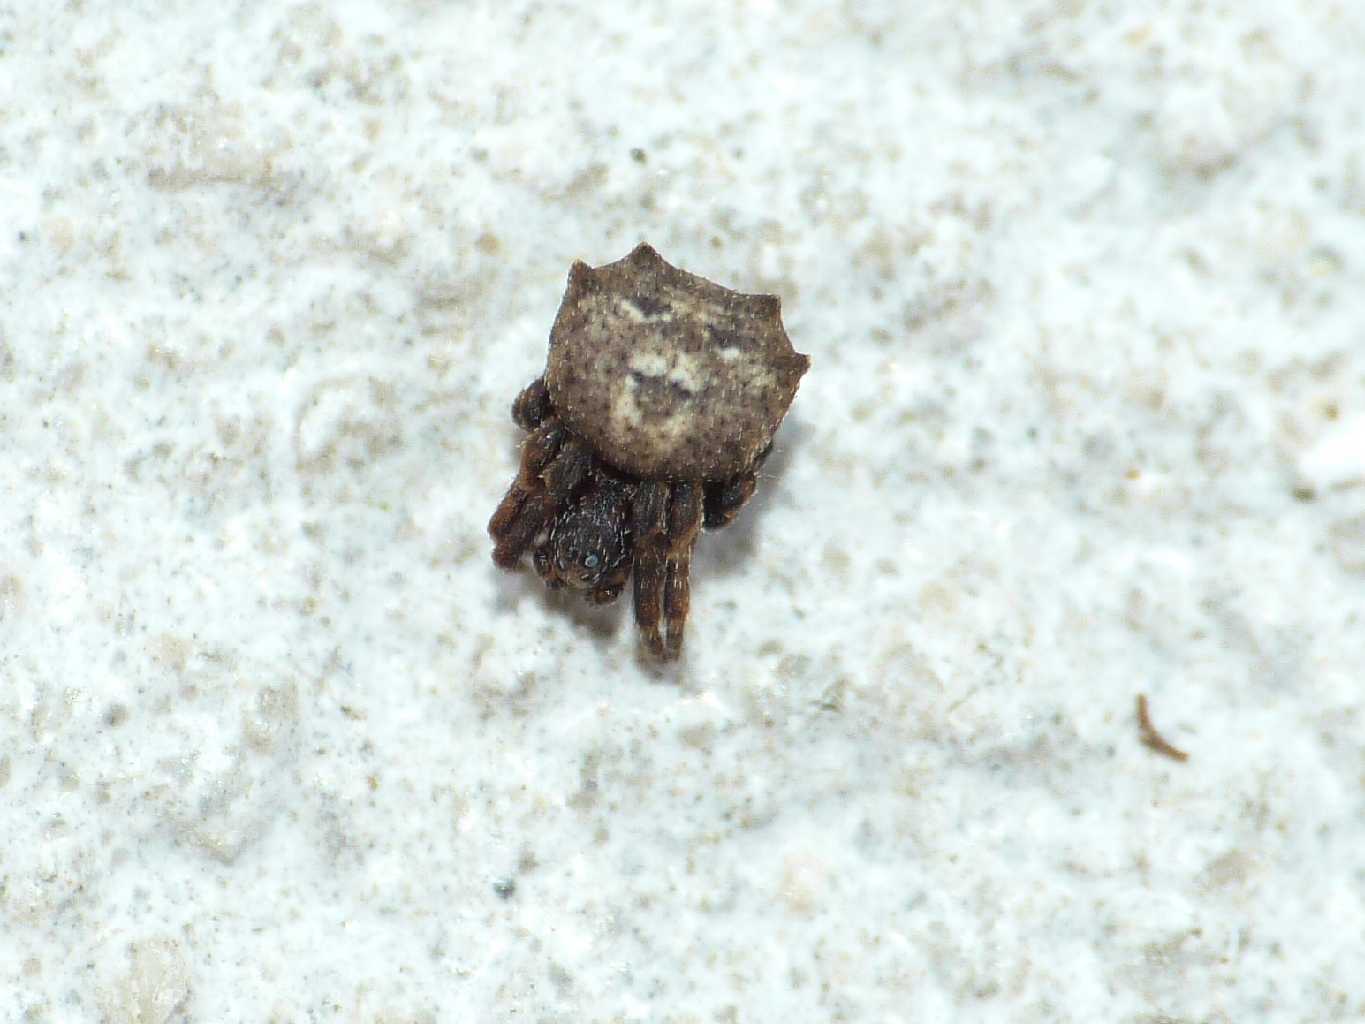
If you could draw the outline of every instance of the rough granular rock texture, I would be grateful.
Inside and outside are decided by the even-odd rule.
[[[784,418],[810,359],[794,350],[782,326],[777,296],[739,293],[672,266],[644,243],[623,259],[594,269],[579,261],[571,268],[567,290],[552,330],[546,380],[556,407],[571,429],[588,440],[602,458],[626,472],[646,478],[724,479],[750,469]]]
[[[406,3],[0,5],[0,837],[0,1022],[439,1021],[1358,1021],[1364,1018],[1365,423],[1365,4],[1328,0],[1136,3],[894,2],[691,5]],[[620,258],[643,237],[677,264],[738,288],[779,293],[793,342],[815,361],[765,466],[756,506],[697,545],[691,573],[706,583],[679,663],[645,663],[622,615],[542,595],[487,564],[485,513],[515,467],[506,401],[540,369],[569,262]],[[1145,746],[1132,709],[1138,692],[1184,765]]]

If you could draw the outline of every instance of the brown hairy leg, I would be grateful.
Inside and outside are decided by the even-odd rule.
[[[772,450],[771,443],[757,458],[752,469],[745,473],[730,479],[705,484],[704,525],[706,529],[718,529],[730,524],[756,491],[758,472]]]
[[[542,378],[538,378],[519,393],[511,408],[512,420],[532,435],[523,442],[518,475],[497,508],[488,525],[489,534],[497,541],[507,534],[530,496],[541,488],[540,474],[557,454],[566,432],[553,418],[547,389]],[[495,553],[494,560],[503,565]]]
[[[730,524],[744,505],[749,501],[756,489],[756,475],[751,472],[727,481],[707,485],[705,490],[704,511],[704,526],[708,529],[718,529]]]
[[[555,416],[543,378],[537,378],[519,393],[511,408],[512,420],[531,433],[523,443],[518,475],[489,521],[488,530],[495,541],[493,559],[501,568],[513,569],[543,528],[572,498],[575,490],[587,476],[592,460],[586,449],[571,438]]]
[[[615,581],[598,587],[585,595],[587,602],[596,605],[604,605],[614,602],[623,591],[624,583],[620,581]]]
[[[569,437],[564,429],[553,419],[543,424],[524,444],[519,474],[490,521],[488,529],[495,542],[493,559],[501,568],[515,568],[526,550],[545,526],[573,497],[575,491],[587,476],[592,463],[591,453],[579,442]]]
[[[558,453],[566,431],[555,421],[546,424],[523,441],[518,474],[491,518],[487,528],[490,534],[496,541],[506,534],[530,495],[541,488],[540,473]]]
[[[667,630],[665,645],[666,658],[670,660],[677,658],[681,650],[685,625],[690,606],[690,568],[693,548],[703,523],[703,492],[700,485],[689,482],[682,482],[674,485],[669,510],[667,575],[664,587],[664,613]]]
[[[519,393],[512,406],[512,418],[521,428],[531,431],[538,427],[552,412],[548,390],[542,378],[538,378]]]
[[[635,545],[634,586],[636,620],[645,644],[654,655],[662,660],[676,660],[681,650],[684,628],[690,604],[689,576],[692,549],[703,521],[702,487],[689,481],[672,484],[660,481],[641,484],[635,495],[632,525]]]
[[[632,530],[635,547],[633,579],[635,618],[644,643],[655,657],[665,658],[663,641],[659,629],[662,612],[662,594],[665,571],[667,514],[669,487],[665,481],[641,483],[635,494],[632,507]]]

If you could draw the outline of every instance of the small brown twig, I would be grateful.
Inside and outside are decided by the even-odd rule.
[[[1146,694],[1139,694],[1136,699],[1137,718],[1141,742],[1155,751],[1180,762],[1186,762],[1189,757],[1188,753],[1177,748],[1167,741],[1156,729],[1150,719]]]

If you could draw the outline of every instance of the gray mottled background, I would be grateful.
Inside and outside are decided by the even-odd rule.
[[[1331,1021],[1365,1016],[1365,9],[1344,2],[970,3],[90,3],[0,4],[0,1019],[26,1022],[841,1021]],[[491,566],[484,525],[516,466],[510,399],[538,370],[569,262],[617,259],[643,238],[676,264],[739,289],[780,293],[790,335],[814,360],[756,499],[735,526],[700,543],[685,662],[659,671],[640,657],[626,606],[591,612]],[[1185,763],[1142,745],[1133,710],[1139,692]]]

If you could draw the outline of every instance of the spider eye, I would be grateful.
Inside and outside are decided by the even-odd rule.
[[[599,556],[594,553],[589,553],[583,560],[584,567],[588,569],[595,569],[599,566],[600,562]]]

